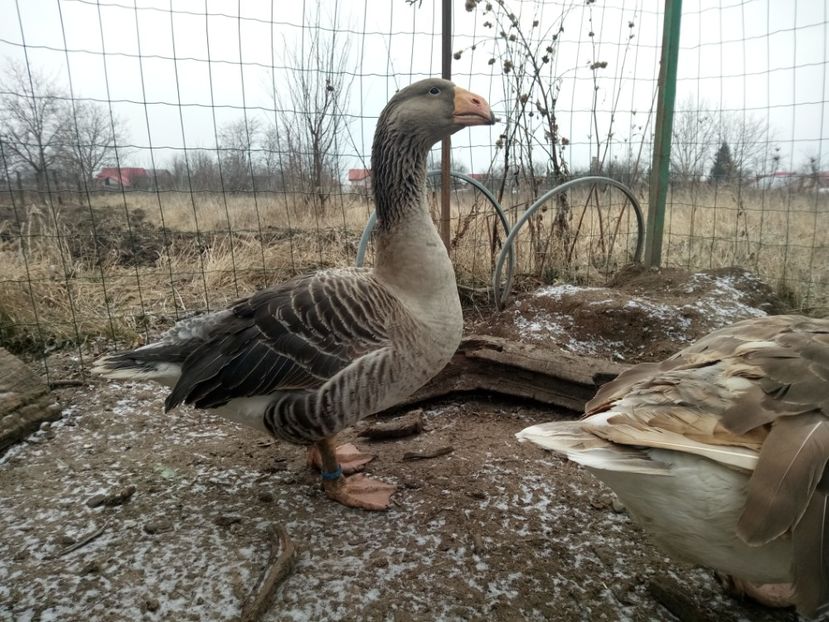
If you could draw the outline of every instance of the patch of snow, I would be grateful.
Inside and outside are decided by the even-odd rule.
[[[540,288],[528,297],[524,306],[515,310],[510,320],[519,334],[535,339],[548,340],[573,353],[582,356],[610,356],[617,360],[625,360],[623,352],[629,349],[628,343],[601,335],[595,335],[588,339],[580,339],[575,335],[579,333],[576,318],[569,314],[536,307],[534,301],[543,298],[561,302],[571,298],[585,308],[606,307],[611,311],[616,303],[624,309],[637,311],[654,320],[659,328],[644,327],[644,332],[660,333],[678,343],[688,343],[696,338],[693,318],[700,318],[707,332],[745,318],[765,316],[765,311],[746,304],[747,295],[738,288],[759,281],[750,275],[713,275],[698,273],[691,276],[688,294],[698,291],[703,292],[697,300],[682,305],[655,300],[647,296],[630,296],[620,300],[619,292],[606,288],[562,284]]]
[[[552,314],[545,311],[540,311],[534,315],[532,319],[528,319],[523,316],[519,310],[515,310],[514,323],[517,329],[523,334],[550,337],[565,337],[568,331],[562,321],[565,317],[570,319],[570,324],[572,324],[572,318],[563,314]]]
[[[580,295],[586,292],[594,292],[607,291],[606,288],[580,286],[569,284],[558,284],[539,288],[531,295],[536,298],[541,297],[552,298],[556,300],[560,300],[566,296]]]
[[[712,275],[696,273],[692,277],[692,281],[695,285],[711,287],[711,293],[690,304],[685,305],[682,309],[692,309],[711,320],[713,327],[717,328],[725,326],[739,320],[754,317],[762,317],[768,315],[765,311],[749,305],[743,302],[747,295],[736,287],[737,280],[734,275]],[[738,278],[745,282],[759,282],[755,277],[745,273]]]

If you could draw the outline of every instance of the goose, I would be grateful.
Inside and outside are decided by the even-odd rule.
[[[768,605],[793,605],[807,617],[829,612],[829,339],[829,320],[792,315],[752,318],[713,332],[660,363],[644,363],[632,367],[602,387],[587,405],[585,417],[578,421],[544,423],[521,430],[516,437],[562,454],[583,466],[615,492],[632,516],[667,553],[724,574],[732,587]]]
[[[373,191],[377,216],[375,235],[376,256],[374,269],[349,268],[325,270],[258,291],[223,310],[180,321],[155,342],[133,350],[108,355],[96,361],[93,372],[112,379],[154,380],[172,387],[165,401],[165,412],[181,404],[190,404],[294,444],[309,446],[309,461],[321,469],[323,490],[329,498],[349,507],[380,511],[388,507],[395,487],[358,473],[371,458],[351,445],[334,447],[337,433],[367,416],[390,407],[408,397],[442,369],[456,351],[461,339],[463,320],[452,263],[432,221],[425,200],[427,153],[434,144],[467,126],[492,125],[497,121],[484,98],[442,79],[426,79],[403,88],[388,101],[378,120],[372,147]]]

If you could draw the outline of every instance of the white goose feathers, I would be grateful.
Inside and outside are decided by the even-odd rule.
[[[517,436],[563,454],[587,467],[617,493],[628,508],[661,545],[678,556],[754,583],[794,583],[794,599],[799,610],[811,616],[829,607],[829,411],[829,321],[789,315],[747,320],[714,332],[661,363],[639,364],[604,386],[588,404],[584,420],[536,425],[522,431]]]

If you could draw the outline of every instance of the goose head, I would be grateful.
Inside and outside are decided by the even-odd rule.
[[[492,125],[497,121],[489,105],[484,98],[443,79],[425,79],[404,88],[392,97],[381,115],[378,126],[383,126],[394,134],[408,136],[422,149],[428,150],[437,142],[466,127],[481,125]]]
[[[377,233],[389,231],[402,218],[422,212],[422,196],[425,190],[427,153],[434,144],[465,127],[494,124],[496,120],[489,105],[482,97],[442,79],[425,79],[404,88],[392,97],[379,117],[372,148],[373,191],[377,213]]]

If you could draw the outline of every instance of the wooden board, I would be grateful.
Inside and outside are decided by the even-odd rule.
[[[555,347],[521,343],[491,336],[475,335],[464,338],[451,362],[426,385],[413,395],[404,405],[408,405],[465,392],[488,392],[515,397],[534,400],[580,412],[599,387],[626,369],[627,365],[579,356]]]
[[[4,453],[9,447],[37,429],[43,421],[54,420],[60,416],[60,408],[51,395],[46,384],[21,361],[0,347],[0,456]]]

